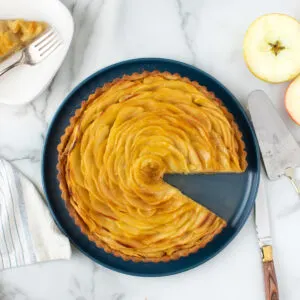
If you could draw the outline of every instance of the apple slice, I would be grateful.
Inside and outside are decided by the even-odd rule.
[[[293,120],[299,125],[300,125],[300,75],[297,77],[291,82],[286,91],[285,98],[285,106],[288,113]]]
[[[244,58],[249,69],[255,76],[267,82],[276,83],[287,81],[292,79],[300,73],[300,23],[293,18],[287,15],[274,13],[261,16],[251,24],[245,35],[243,47]]]

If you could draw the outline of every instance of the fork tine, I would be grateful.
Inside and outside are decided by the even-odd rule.
[[[43,52],[41,53],[41,57],[44,59],[45,58],[55,51],[58,47],[62,45],[62,41],[61,40],[57,40],[56,43],[53,44],[49,47]]]
[[[59,37],[57,33],[56,32],[50,36],[42,42],[37,46],[35,47],[38,48],[38,51],[43,51],[41,50],[45,48],[49,45],[53,43],[57,40],[59,40]]]
[[[50,29],[43,34],[41,35],[43,36],[41,36],[32,43],[32,47],[33,46],[37,47],[38,46],[52,35],[55,33],[55,30],[52,28]]]
[[[50,49],[55,45],[60,42],[60,39],[55,39],[53,40],[46,45],[46,46],[41,49],[39,49],[40,55],[42,55]]]

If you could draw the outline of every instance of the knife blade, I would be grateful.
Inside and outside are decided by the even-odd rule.
[[[295,168],[300,166],[300,148],[275,109],[266,93],[261,90],[255,90],[248,97],[248,107],[252,121],[258,140],[265,168],[268,176],[270,180],[275,180],[283,175],[287,175],[286,170]]]
[[[266,300],[279,300],[278,287],[275,270],[273,259],[272,241],[270,223],[270,218],[269,214],[268,201],[265,188],[263,176],[261,174],[260,181],[257,196],[255,204],[255,221],[257,234],[261,251],[263,265],[265,286]]]
[[[261,248],[265,246],[272,245],[272,241],[270,225],[268,204],[266,192],[263,178],[261,176],[255,204],[255,221],[258,239],[259,239],[259,244]]]

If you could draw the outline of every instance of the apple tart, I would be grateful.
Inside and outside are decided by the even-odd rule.
[[[88,238],[106,251],[127,260],[150,262],[157,262],[174,260],[192,253],[203,247],[222,231],[226,224],[224,220],[186,196],[178,189],[166,183],[163,179],[164,174],[216,173],[225,172],[241,173],[247,168],[246,155],[241,134],[233,117],[216,97],[204,87],[177,74],[155,72],[134,74],[113,81],[96,90],[81,106],[71,119],[58,147],[58,177],[63,198],[70,214],[82,231]]]
[[[25,47],[29,44],[40,35],[48,28],[48,24],[44,22],[34,21],[28,21],[21,19],[17,19],[13,20],[0,20],[0,62],[2,61],[17,51]]]

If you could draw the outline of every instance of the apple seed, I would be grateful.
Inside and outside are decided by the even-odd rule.
[[[281,42],[277,40],[275,43],[267,43],[271,46],[271,50],[275,55],[276,56],[278,55],[280,51],[284,50],[285,48],[286,47],[282,46]]]

